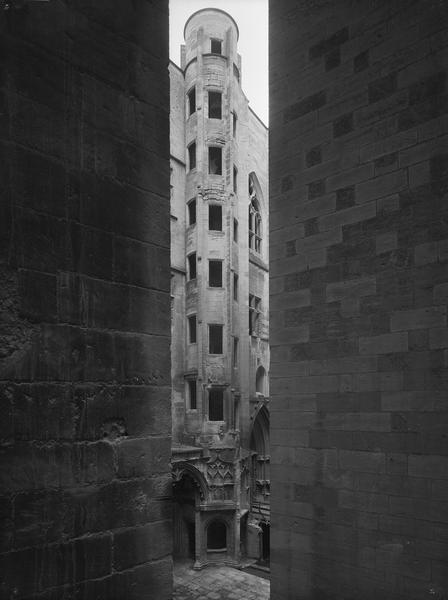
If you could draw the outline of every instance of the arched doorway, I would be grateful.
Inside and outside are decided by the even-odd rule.
[[[173,486],[173,523],[174,527],[173,544],[173,557],[176,559],[184,559],[188,558],[196,560],[199,549],[200,542],[197,542],[198,538],[198,511],[201,500],[205,498],[205,484],[200,473],[193,467],[185,463],[178,463],[173,472],[174,481]]]
[[[196,525],[195,524],[195,509],[198,493],[194,482],[191,476],[184,474],[179,481],[175,482],[173,492],[173,507],[174,527],[173,554],[174,558],[189,558],[194,559],[196,547],[195,538]]]

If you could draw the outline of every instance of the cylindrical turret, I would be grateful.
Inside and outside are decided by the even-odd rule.
[[[233,270],[235,266],[232,260],[233,228],[236,167],[237,159],[234,124],[235,107],[242,99],[237,62],[238,27],[232,17],[220,9],[203,9],[193,14],[186,23],[184,33],[186,42],[185,57],[186,120],[185,127],[187,176],[186,181],[187,200],[195,199],[197,225],[188,229],[186,239],[186,257],[196,256],[197,262],[196,275],[187,288],[186,305],[196,312],[198,332],[196,348],[187,347],[187,370],[198,370],[198,380],[203,387],[203,404],[205,420],[202,425],[202,434],[217,437],[219,431],[227,431],[234,423],[230,387],[233,372],[232,361]],[[220,399],[222,406],[213,413],[210,407],[211,397]]]
[[[188,20],[185,25],[184,32],[184,36],[186,44],[186,65],[195,58],[199,52],[203,54],[205,53],[220,54],[235,62],[237,55],[237,44],[239,33],[237,25],[232,17],[223,10],[211,8],[206,8],[195,12]]]

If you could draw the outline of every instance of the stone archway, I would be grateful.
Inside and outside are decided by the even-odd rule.
[[[198,511],[200,503],[205,497],[205,484],[200,473],[190,465],[186,464],[181,464],[176,466],[173,472],[173,529],[174,533],[173,538],[173,557],[176,559],[188,559],[196,560],[200,545],[198,541]]]
[[[190,475],[184,474],[177,483],[175,481],[173,492],[173,514],[174,526],[173,557],[181,559],[188,558],[195,559],[196,549],[195,530],[196,532],[195,521],[196,506],[198,499],[198,492],[195,483]]]

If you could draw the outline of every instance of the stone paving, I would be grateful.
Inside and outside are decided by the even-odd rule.
[[[269,600],[270,592],[270,583],[267,579],[226,566],[208,567],[198,571],[192,569],[191,563],[174,563],[174,589],[173,600]]]

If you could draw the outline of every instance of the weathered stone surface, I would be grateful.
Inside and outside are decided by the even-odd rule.
[[[285,2],[271,3],[271,117],[270,128],[271,238],[276,240],[271,256],[271,371],[272,509],[271,592],[273,600],[354,598],[402,600],[447,593],[447,451],[446,435],[448,415],[446,408],[448,338],[446,317],[448,285],[446,229],[448,180],[446,70],[447,7],[441,3],[377,3]],[[307,263],[307,244],[319,242],[326,251],[314,268]],[[285,194],[280,191],[280,180],[294,181],[294,189]],[[316,120],[312,111],[319,90],[323,101]],[[292,107],[290,98],[303,98]]]
[[[169,229],[168,2],[149,3],[140,1],[125,7],[119,3],[16,3],[0,13],[2,43],[0,93],[2,97],[0,195],[0,357],[0,397],[2,408],[0,447],[1,597],[56,599],[63,598],[169,598],[171,593],[171,525],[169,447],[171,431],[169,393]],[[126,542],[113,548],[114,536],[125,536]],[[142,448],[149,460],[141,459]]]

